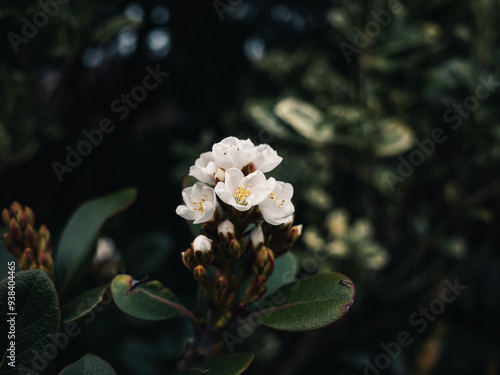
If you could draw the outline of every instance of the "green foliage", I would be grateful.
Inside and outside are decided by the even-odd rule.
[[[32,369],[42,373],[48,366],[58,350],[56,346],[60,323],[59,303],[54,285],[43,270],[32,270],[15,273],[15,288],[9,288],[8,279],[3,280],[0,284],[0,298],[3,307],[2,312],[3,318],[0,323],[0,355],[3,361],[0,366],[2,375],[19,374],[20,369]],[[12,340],[14,344],[15,367],[7,365],[12,361],[6,358]],[[8,290],[15,290],[15,304],[12,311],[8,307]],[[7,320],[14,319],[15,323],[14,330],[10,329],[11,325]],[[17,315],[6,315],[14,310]],[[16,337],[9,337],[9,333],[14,333]]]
[[[185,315],[187,310],[180,301],[169,289],[164,287],[159,281],[143,282],[134,281],[130,275],[120,275],[115,277],[111,285],[111,289],[115,303],[122,311],[135,318],[144,320],[157,321],[165,320]]]
[[[116,375],[116,373],[113,369],[107,362],[95,355],[90,353],[85,355],[80,359],[72,364],[68,366],[59,373],[59,375],[83,375],[81,374],[90,375]]]
[[[136,198],[136,189],[130,188],[106,196],[94,199],[84,204],[75,212],[66,225],[56,250],[55,263],[56,279],[58,283],[61,296],[76,283],[86,270],[90,264],[95,254],[98,235],[101,227],[107,219],[130,206]]]
[[[275,305],[267,309],[267,306],[261,310],[253,314],[253,318],[257,316],[262,319],[262,324],[275,329],[297,332],[314,330],[326,327],[341,319],[347,312],[354,300],[354,287],[350,279],[339,273],[328,273],[312,276],[306,279],[297,280],[282,287],[278,292],[278,297],[273,300]]]
[[[65,324],[71,322],[80,318],[86,315],[98,305],[103,299],[104,295],[108,289],[109,285],[105,285],[87,291],[79,295],[71,300],[61,307],[62,323]]]

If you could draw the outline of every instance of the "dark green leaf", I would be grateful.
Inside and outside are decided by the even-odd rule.
[[[181,316],[185,315],[192,318],[192,314],[184,307],[180,301],[169,289],[164,287],[159,281],[153,281],[146,283],[142,283],[135,281],[130,275],[118,275],[113,280],[111,286],[114,301],[121,310],[134,318],[151,321],[159,321]]]
[[[58,282],[60,295],[63,295],[65,291],[73,286],[84,273],[90,264],[94,256],[96,249],[96,243],[99,231],[104,222],[110,217],[123,210],[132,204],[136,197],[136,188],[128,188],[118,192],[91,200],[80,206],[67,223],[60,240],[55,257],[56,275],[56,279]]]
[[[262,310],[251,314],[250,319],[261,321],[263,325],[273,328],[286,331],[308,331],[322,328],[332,324],[346,315],[354,300],[354,285],[348,277],[338,273],[325,273],[289,283],[278,290],[271,308],[267,300]]]
[[[196,368],[182,371],[175,371],[169,375],[199,375],[201,374],[206,375],[235,375],[242,374],[248,367],[253,360],[255,354],[251,353],[241,352],[215,358],[208,361]]]
[[[70,301],[61,308],[62,323],[65,324],[78,319],[84,316],[97,306],[103,299],[103,297],[109,285],[107,283],[106,285],[95,288],[81,294]]]
[[[10,355],[8,351],[13,340],[15,344],[15,368],[8,365],[11,359],[6,356],[0,372],[5,375],[18,374],[23,370],[29,373],[28,369],[43,374],[50,361],[59,352],[55,344],[60,324],[60,315],[57,295],[54,285],[43,270],[32,270],[15,273],[15,302],[14,311],[10,310],[8,304],[9,280],[5,279],[0,284],[0,301],[2,301],[2,318],[0,322],[0,358],[4,358],[6,351],[8,356]],[[15,337],[9,337],[11,326],[7,319],[15,318]],[[7,315],[7,313],[15,313],[18,315]]]
[[[105,361],[99,357],[95,355],[89,353],[87,354],[77,361],[68,366],[61,371],[59,375],[116,375],[116,373],[110,365]]]

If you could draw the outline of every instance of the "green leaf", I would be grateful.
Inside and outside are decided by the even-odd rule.
[[[85,292],[74,298],[65,305],[61,307],[62,323],[65,324],[78,319],[86,315],[98,305],[103,299],[105,293],[109,285],[108,284],[95,288]]]
[[[150,321],[159,321],[181,316],[185,315],[194,319],[191,313],[185,308],[177,297],[167,288],[166,288],[157,280],[146,283],[141,283],[134,280],[130,275],[118,275],[113,280],[111,286],[114,301],[120,310],[133,317],[138,319]]]
[[[201,365],[199,367],[181,371],[179,370],[172,373],[169,375],[197,375],[201,374],[206,375],[238,375],[243,373],[254,359],[254,354],[252,353],[241,352],[239,353],[224,355],[207,361]]]
[[[250,315],[249,319],[256,321],[261,321],[263,325],[279,330],[300,332],[314,330],[329,326],[346,315],[354,300],[355,289],[351,280],[344,275],[337,273],[326,273],[313,276],[306,279],[296,280],[280,288],[273,300],[273,306],[269,307],[268,301],[266,301],[265,308]]]
[[[69,220],[64,230],[58,245],[55,257],[56,279],[58,282],[60,295],[64,295],[64,292],[75,284],[84,273],[92,261],[95,254],[97,239],[99,231],[103,224],[107,219],[130,206],[134,202],[137,192],[135,188],[128,188],[118,192],[91,200],[79,207]]]
[[[32,270],[15,273],[15,302],[14,311],[10,310],[8,305],[9,279],[3,280],[0,284],[0,301],[2,301],[2,318],[0,322],[0,358],[4,359],[0,372],[5,375],[18,374],[23,370],[32,369],[42,374],[51,361],[46,359],[52,357],[58,350],[55,344],[60,324],[60,315],[57,295],[54,285],[43,270]],[[15,368],[9,365],[10,360],[8,350],[13,340],[15,344]],[[7,319],[15,318],[15,332],[10,331],[11,326]],[[16,337],[9,337],[9,333],[14,333]],[[15,313],[18,315],[7,315],[7,313]]]
[[[116,373],[112,367],[105,361],[99,357],[90,353],[88,353],[79,360],[64,368],[58,375],[79,375],[83,374],[88,375],[116,375]]]

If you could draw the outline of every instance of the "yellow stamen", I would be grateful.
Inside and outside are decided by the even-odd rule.
[[[241,186],[237,188],[234,197],[237,204],[246,205],[247,205],[247,198],[251,195],[250,184],[248,189],[246,189],[242,184]]]

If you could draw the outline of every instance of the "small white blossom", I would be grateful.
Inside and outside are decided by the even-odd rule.
[[[272,178],[266,179],[262,172],[258,170],[246,176],[237,168],[226,169],[225,182],[218,182],[215,188],[215,192],[220,199],[227,204],[233,206],[239,211],[246,211],[264,201],[275,188],[276,181]]]
[[[262,144],[255,147],[253,151],[253,155],[251,161],[255,164],[256,169],[261,170],[264,174],[272,170],[282,162],[282,158],[278,156],[276,151],[266,144]]]
[[[291,200],[293,193],[293,188],[291,184],[278,181],[276,182],[274,190],[270,194],[263,202],[259,204],[259,208],[263,216],[265,221],[272,225],[280,225],[289,222],[295,210]]]
[[[251,161],[254,151],[255,146],[253,144],[249,139],[245,140],[240,140],[234,137],[228,137],[218,143],[214,144],[212,151],[213,159],[218,167],[225,169],[232,168],[236,168],[240,169]]]
[[[203,235],[199,235],[194,239],[193,244],[193,249],[196,253],[196,251],[200,251],[204,253],[211,250],[212,246],[211,242],[212,242],[209,238]]]
[[[228,243],[231,239],[235,238],[235,231],[234,224],[229,220],[223,220],[218,226],[218,233],[221,238]]]
[[[217,203],[213,188],[207,186],[199,182],[196,183],[196,184],[183,190],[182,194],[185,205],[179,205],[176,210],[177,214],[187,220],[194,220],[194,224],[204,223],[213,218]]]
[[[276,151],[266,144],[255,146],[249,139],[245,140],[240,140],[234,137],[227,137],[220,142],[213,145],[211,152],[205,152],[195,161],[195,165],[190,168],[189,175],[195,177],[200,181],[212,185],[216,184],[216,178],[220,181],[224,182],[224,171],[231,168],[236,168],[240,170],[248,164],[253,163],[256,169],[264,173],[268,172],[275,168],[283,159],[278,156]]]
[[[250,234],[250,239],[251,247],[255,250],[256,250],[261,247],[264,243],[264,234],[262,228],[260,224],[258,224],[252,231]]]
[[[206,152],[201,154],[199,158],[195,161],[195,165],[190,167],[189,175],[197,179],[202,182],[213,185],[214,183],[214,175],[216,172],[217,168],[212,156],[212,152]]]

